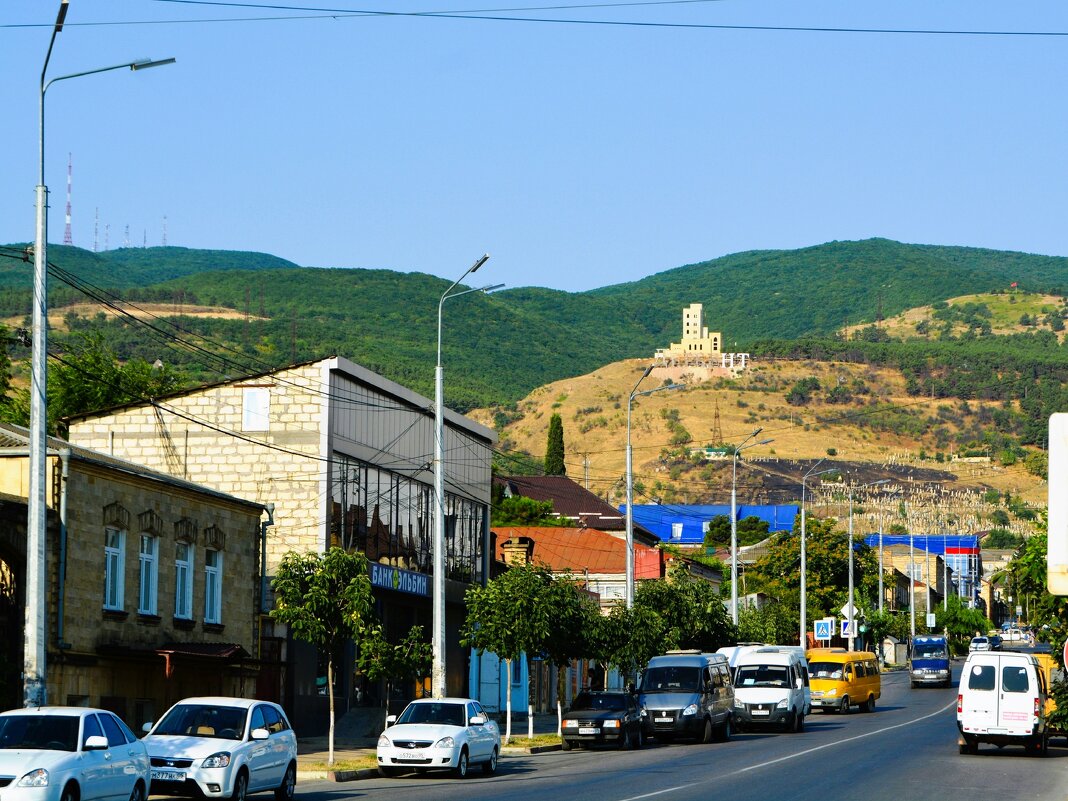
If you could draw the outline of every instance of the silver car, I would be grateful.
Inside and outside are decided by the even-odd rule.
[[[147,733],[143,740],[151,760],[151,793],[159,794],[243,800],[247,794],[273,790],[277,801],[291,801],[295,792],[297,745],[295,735],[282,708],[276,704],[252,699],[221,697],[186,698],[176,704],[153,726],[146,724]]]
[[[118,717],[105,710],[76,707],[46,707],[10,710],[0,714],[0,795],[4,801],[145,801],[149,780],[149,759],[144,745]]]

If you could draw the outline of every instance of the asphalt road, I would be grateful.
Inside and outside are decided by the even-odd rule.
[[[979,801],[983,799],[1041,799],[1068,801],[1068,748],[1059,736],[1045,759],[1025,756],[1021,748],[982,746],[977,756],[961,756],[957,752],[955,719],[956,685],[949,689],[910,689],[906,673],[888,673],[883,676],[883,696],[874,715],[855,712],[849,715],[815,713],[806,720],[806,730],[798,735],[773,732],[736,734],[729,743],[704,745],[650,745],[638,752],[596,751],[502,757],[496,777],[483,777],[477,767],[464,782],[442,774],[356,781],[348,784],[302,783],[297,787],[301,801],[331,801],[354,798],[437,800],[498,799],[510,801],[597,799],[607,801],[706,801],[711,797],[733,801],[784,799],[892,801]],[[954,679],[959,677],[960,663],[955,664]]]

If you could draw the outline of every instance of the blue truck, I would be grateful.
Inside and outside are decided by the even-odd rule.
[[[947,641],[944,636],[918,636],[913,639],[909,661],[910,682],[913,688],[923,685],[931,685],[949,687],[951,683],[950,655]]]

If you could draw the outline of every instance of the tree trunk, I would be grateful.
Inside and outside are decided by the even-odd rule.
[[[562,737],[562,699],[565,693],[566,681],[566,667],[557,666],[557,701],[556,705],[557,709],[558,725],[557,735]]]
[[[512,659],[505,659],[506,669],[505,685],[506,701],[506,724],[504,743],[506,745],[510,742],[512,723],[511,682],[512,668],[511,669]]]
[[[328,659],[327,668],[328,676],[329,716],[328,743],[328,766],[332,766],[334,762],[334,743],[335,721],[335,707],[333,690],[334,688],[332,656]]]

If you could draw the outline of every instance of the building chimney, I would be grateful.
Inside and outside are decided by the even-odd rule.
[[[502,543],[503,556],[505,563],[509,566],[522,566],[527,564],[531,561],[534,548],[534,541],[532,538],[520,536],[514,536]]]

